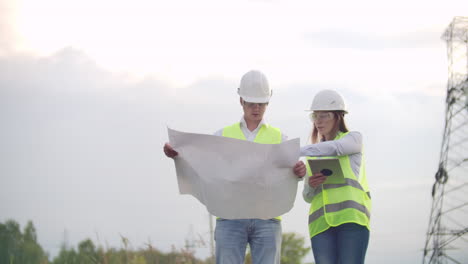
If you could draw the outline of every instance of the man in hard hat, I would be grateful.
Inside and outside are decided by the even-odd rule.
[[[247,245],[249,243],[253,264],[280,264],[280,257],[282,233],[281,224],[281,217],[279,216],[274,218],[266,220],[258,219],[224,219],[218,218],[215,231],[216,251],[216,263],[221,264],[240,264],[244,263],[245,253]],[[267,108],[272,92],[269,86],[266,76],[261,72],[256,70],[252,70],[243,75],[238,90],[240,97],[240,101],[243,111],[243,115],[240,121],[217,131],[215,135],[251,141],[264,144],[279,144],[288,138],[277,128],[273,127],[266,123],[263,117]],[[295,164],[293,169],[298,178],[302,178],[305,174],[306,170],[305,164],[300,161]],[[164,149],[166,156],[173,158],[179,154],[166,142]]]

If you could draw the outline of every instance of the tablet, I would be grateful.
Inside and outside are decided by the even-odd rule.
[[[344,175],[338,158],[323,158],[319,159],[309,159],[308,162],[309,166],[311,169],[312,173],[318,173],[320,172],[326,176],[327,176],[327,180],[323,184],[338,184],[345,183]]]

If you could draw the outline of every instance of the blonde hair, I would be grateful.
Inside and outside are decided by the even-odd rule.
[[[347,132],[349,131],[347,127],[344,118],[344,114],[346,114],[342,111],[332,111],[334,118],[336,121],[333,128],[332,129],[331,134],[334,136],[331,138],[335,138],[339,131],[342,132]],[[325,137],[322,135],[320,135],[315,125],[316,124],[313,124],[313,128],[310,139],[312,143],[313,144],[324,141],[326,141]]]

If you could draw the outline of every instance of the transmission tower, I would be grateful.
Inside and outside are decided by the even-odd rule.
[[[452,263],[467,263],[468,259],[468,17],[455,17],[444,33],[442,39],[446,41],[449,66],[446,101],[445,124],[438,171],[435,176],[435,182],[432,189],[432,205],[423,258],[423,263],[433,264]]]

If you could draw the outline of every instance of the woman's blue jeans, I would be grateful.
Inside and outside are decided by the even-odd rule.
[[[252,264],[280,264],[281,242],[282,236],[281,221],[274,219],[265,220],[257,219],[238,219],[234,220],[222,219],[217,219],[215,232],[216,252],[216,264],[243,264],[246,252],[247,243],[249,244],[252,258]]]
[[[346,223],[336,227],[332,227],[325,231],[311,238],[312,248],[316,264],[363,264],[364,262],[369,240],[369,230],[364,226],[352,223]]]

